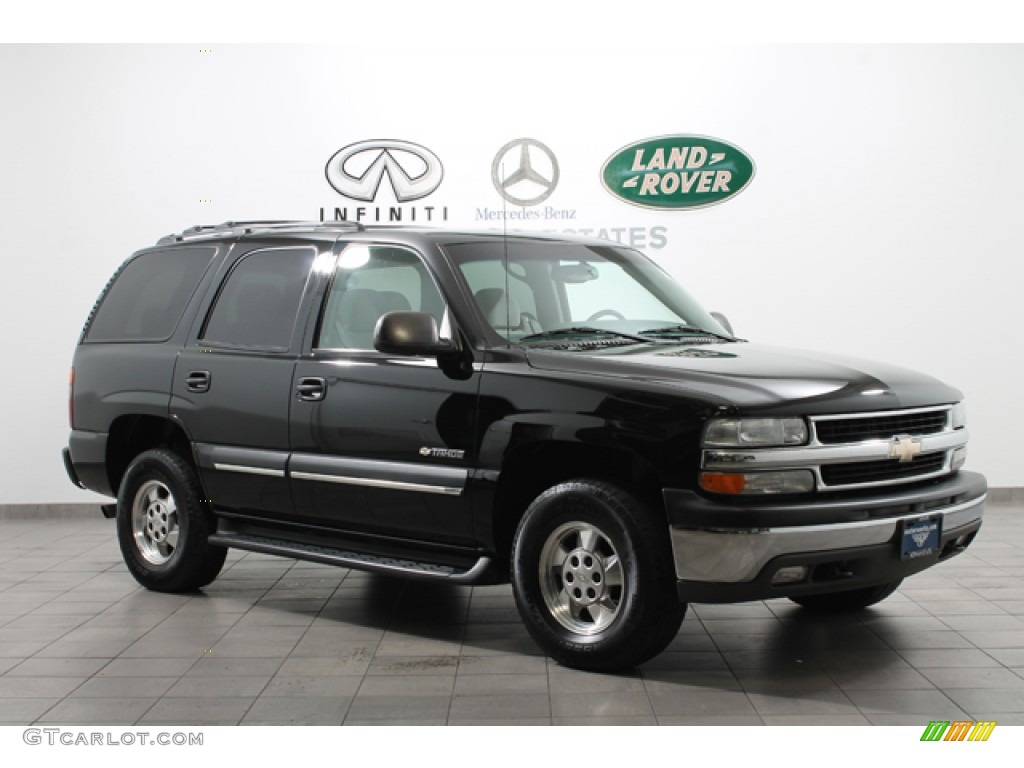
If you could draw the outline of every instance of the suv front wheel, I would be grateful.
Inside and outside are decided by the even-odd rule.
[[[630,668],[659,654],[677,634],[687,608],[676,596],[673,566],[664,527],[657,524],[654,514],[639,500],[623,490],[601,481],[580,480],[559,484],[542,493],[528,508],[515,535],[512,558],[512,582],[518,609],[534,641],[555,660],[567,666],[596,671],[609,671]]]
[[[117,510],[117,533],[124,561],[135,579],[147,589],[165,592],[189,592],[209,584],[219,573],[226,558],[227,548],[209,545],[207,540],[214,528],[211,516],[204,508],[199,482],[192,467],[175,453],[165,449],[154,449],[138,454],[128,467],[119,490]]]

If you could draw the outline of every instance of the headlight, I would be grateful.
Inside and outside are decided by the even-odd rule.
[[[966,408],[965,403],[962,401],[955,404],[950,411],[950,415],[951,427],[954,429],[960,429],[966,426]]]
[[[807,443],[808,433],[806,422],[801,418],[725,418],[710,420],[707,424],[704,436],[704,445],[715,447],[758,447],[800,445]]]

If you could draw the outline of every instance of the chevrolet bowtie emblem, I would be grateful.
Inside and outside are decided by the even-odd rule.
[[[898,459],[899,463],[912,461],[914,457],[920,453],[922,449],[922,444],[920,440],[915,439],[908,435],[902,435],[893,437],[889,453],[890,458]]]

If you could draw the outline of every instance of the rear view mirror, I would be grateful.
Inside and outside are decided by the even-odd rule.
[[[597,268],[586,262],[581,261],[576,264],[561,264],[552,268],[551,275],[553,279],[562,283],[573,284],[584,283],[597,279],[599,275]]]

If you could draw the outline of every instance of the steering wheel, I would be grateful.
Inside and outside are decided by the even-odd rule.
[[[624,315],[613,309],[603,309],[587,317],[587,322],[597,321],[604,316],[608,316],[616,319],[623,320],[625,319]]]

